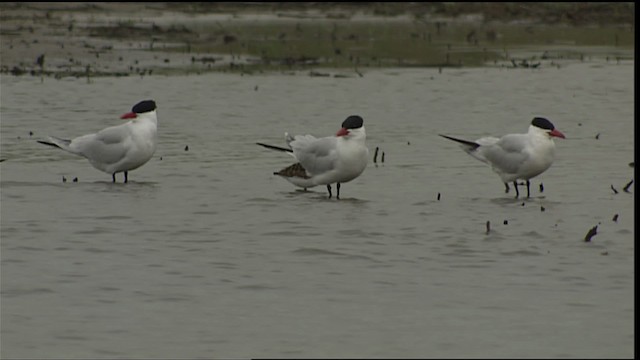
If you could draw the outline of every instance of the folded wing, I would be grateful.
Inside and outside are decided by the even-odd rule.
[[[289,143],[295,157],[306,170],[309,175],[320,174],[334,169],[337,161],[337,137],[332,137],[316,138],[310,135],[297,135]]]

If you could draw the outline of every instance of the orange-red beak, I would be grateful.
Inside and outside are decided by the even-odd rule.
[[[338,137],[348,135],[349,133],[348,129],[344,128],[342,128],[336,133],[336,137],[337,135]]]
[[[565,139],[565,135],[559,131],[555,129],[554,129],[548,134],[553,137],[557,137]]]
[[[132,112],[130,112],[123,114],[121,117],[121,119],[132,119],[137,117],[136,113]]]

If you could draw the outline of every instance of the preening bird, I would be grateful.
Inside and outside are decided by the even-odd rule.
[[[333,136],[318,138],[311,135],[301,135],[291,136],[285,132],[285,138],[288,148],[261,143],[257,144],[273,150],[286,152],[293,156],[297,162],[279,171],[273,173],[282,177],[298,187],[307,188],[319,185],[326,185],[331,199],[332,191],[331,184],[336,184],[337,191],[336,198],[339,198],[341,184],[352,180],[359,176],[366,168],[369,153],[365,143],[366,135],[362,117],[355,115],[351,115],[343,122],[340,130]]]

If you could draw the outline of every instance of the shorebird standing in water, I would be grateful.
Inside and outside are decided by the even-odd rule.
[[[112,181],[116,182],[116,173],[124,172],[124,183],[128,182],[128,172],[137,168],[149,161],[155,152],[157,140],[157,122],[156,105],[153,100],[144,100],[133,106],[132,111],[122,115],[120,119],[129,119],[126,123],[106,128],[96,133],[80,136],[70,140],[66,140],[50,136],[47,141],[37,141],[43,144],[59,148],[68,152],[87,158],[92,165],[97,169],[112,175]]]
[[[339,200],[341,184],[352,180],[359,176],[366,167],[369,153],[365,144],[366,134],[362,117],[355,115],[351,115],[343,122],[340,130],[333,136],[318,138],[311,135],[301,135],[291,136],[285,132],[285,138],[288,148],[260,143],[256,144],[272,149],[289,153],[298,161],[294,164],[274,173],[284,178],[293,184],[306,189],[319,185],[326,185],[330,199],[332,195],[332,189],[331,184],[336,184],[337,191],[336,196]]]
[[[506,187],[505,193],[509,193],[509,182],[513,183],[517,198],[519,194],[517,180],[526,180],[527,197],[530,197],[530,179],[546,171],[554,161],[555,149],[554,137],[565,138],[564,134],[557,130],[549,120],[541,117],[535,117],[532,121],[526,134],[511,134],[505,135],[500,138],[494,137],[485,137],[472,141],[463,140],[439,134],[443,137],[460,143],[463,150],[473,157],[490,165],[494,171],[499,175]]]

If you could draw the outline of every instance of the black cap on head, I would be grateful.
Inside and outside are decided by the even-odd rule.
[[[545,118],[540,117],[536,117],[532,120],[531,124],[542,129],[549,130],[554,130],[554,126],[550,121]]]
[[[342,128],[349,129],[354,129],[361,128],[363,125],[363,119],[359,116],[355,115],[351,115],[345,120],[344,120],[342,124]]]
[[[156,105],[154,101],[152,100],[146,100],[140,102],[133,106],[132,111],[134,113],[139,114],[148,112],[152,111],[156,109]]]

